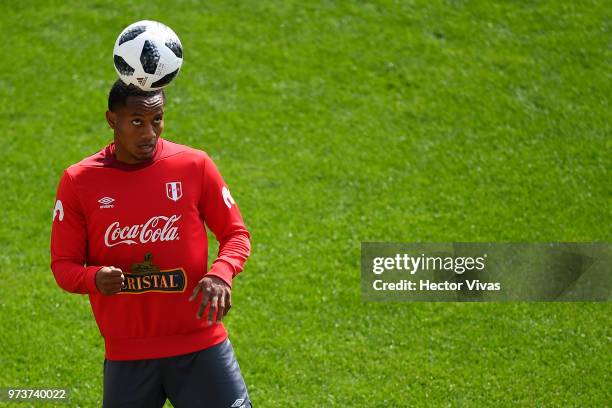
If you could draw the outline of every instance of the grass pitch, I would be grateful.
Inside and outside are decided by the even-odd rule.
[[[0,69],[0,163],[2,219],[0,226],[0,387],[70,387],[72,406],[97,406],[101,402],[103,346],[86,298],[61,292],[49,268],[49,233],[56,186],[63,169],[107,144],[113,137],[104,120],[107,92],[115,78],[111,57],[113,42],[124,26],[141,19],[161,20],[179,33],[186,57],[181,73],[168,90],[165,138],[206,150],[218,164],[252,233],[253,254],[234,286],[234,306],[226,322],[255,406],[267,407],[544,406],[605,406],[612,402],[610,364],[612,357],[612,316],[609,303],[413,304],[373,304],[360,301],[359,247],[361,241],[610,241],[612,212],[610,105],[610,9],[604,1],[461,1],[295,2],[178,1],[167,3],[23,1],[7,0],[0,5],[2,35]]]

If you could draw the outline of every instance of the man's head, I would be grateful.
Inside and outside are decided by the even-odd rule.
[[[162,89],[148,92],[140,90],[132,85],[125,85],[121,80],[117,80],[111,88],[108,99],[108,109],[106,117],[110,127],[114,130],[115,152],[117,159],[123,162],[134,164],[148,160],[153,157],[157,141],[163,130],[164,124],[163,118],[165,101],[165,95]]]

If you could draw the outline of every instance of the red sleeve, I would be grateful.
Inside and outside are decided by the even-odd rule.
[[[244,264],[250,253],[250,235],[245,226],[238,208],[212,159],[207,154],[204,161],[203,178],[202,182],[203,186],[199,204],[199,209],[205,222],[214,234],[219,244],[218,256],[207,275],[214,275],[225,281],[231,287],[233,277],[243,270]]]
[[[70,175],[65,171],[59,185],[53,215],[51,238],[51,268],[59,286],[68,292],[85,294],[98,292],[95,282],[95,274],[102,266],[85,266],[87,242],[87,234],[85,218]]]

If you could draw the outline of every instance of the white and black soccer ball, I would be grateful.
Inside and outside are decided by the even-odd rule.
[[[183,61],[183,54],[181,42],[175,32],[167,26],[159,22],[146,20],[142,20],[128,26],[119,35],[115,43],[113,54],[114,66],[121,80],[128,85],[132,84],[143,90],[148,91],[159,89],[169,84],[178,74]]]

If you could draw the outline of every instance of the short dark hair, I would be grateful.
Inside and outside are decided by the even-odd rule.
[[[127,101],[128,97],[132,96],[139,97],[149,97],[161,94],[165,103],[166,97],[163,88],[151,91],[144,91],[131,84],[127,85],[120,79],[118,79],[111,88],[108,98],[108,110],[115,112],[119,108],[125,106]]]

